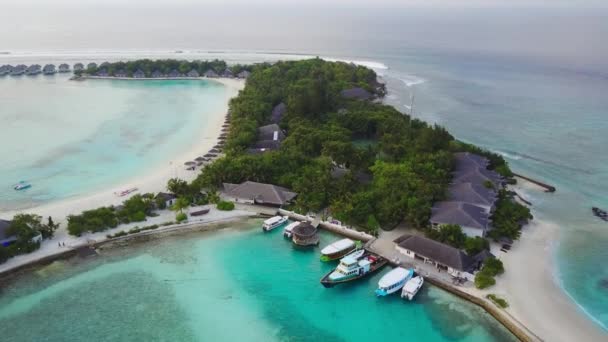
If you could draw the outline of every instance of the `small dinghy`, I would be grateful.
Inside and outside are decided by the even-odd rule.
[[[32,185],[24,181],[20,181],[19,183],[14,186],[14,190],[19,191],[24,190],[30,188],[31,188]]]

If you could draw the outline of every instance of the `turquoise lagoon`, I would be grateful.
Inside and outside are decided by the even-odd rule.
[[[222,84],[210,81],[133,81],[105,80],[69,81],[69,76],[60,74],[53,76],[0,77],[0,160],[0,211],[30,207],[122,184],[161,165],[165,166],[184,149],[193,145],[211,116],[222,115],[231,93]],[[31,182],[34,187],[22,192],[13,191],[12,186],[20,180]]]
[[[404,302],[397,295],[378,299],[373,292],[382,273],[352,284],[325,290],[318,281],[334,264],[319,261],[319,248],[306,251],[293,249],[289,241],[284,240],[279,229],[265,234],[259,229],[261,222],[249,221],[232,225],[218,232],[186,234],[119,249],[102,251],[103,255],[82,261],[62,261],[25,275],[2,290],[0,298],[0,335],[3,341],[79,341],[83,339],[101,341],[374,341],[382,340],[439,341],[514,341],[514,337],[482,310],[431,286],[425,286],[413,302]],[[320,245],[327,244],[339,238],[324,233]]]

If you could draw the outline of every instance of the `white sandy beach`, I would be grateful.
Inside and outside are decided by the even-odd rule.
[[[217,142],[228,108],[228,102],[222,110],[215,114],[201,129],[200,138],[192,142],[192,146],[185,146],[183,152],[171,161],[167,161],[166,164],[151,168],[149,173],[143,175],[135,176],[131,179],[106,190],[54,202],[39,206],[18,211],[9,211],[0,213],[0,218],[11,219],[16,213],[34,213],[44,217],[52,216],[55,221],[61,224],[53,239],[44,242],[39,250],[31,254],[17,256],[0,265],[0,271],[4,271],[38,259],[64,251],[67,247],[59,247],[57,242],[63,242],[68,246],[80,245],[88,240],[102,241],[106,235],[130,229],[133,225],[122,226],[112,230],[96,234],[89,234],[79,238],[69,236],[66,229],[65,220],[68,215],[78,214],[85,210],[122,203],[128,196],[122,197],[116,196],[114,192],[134,187],[139,189],[138,193],[166,191],[166,184],[169,179],[176,177],[189,181],[193,180],[200,173],[200,167],[193,171],[185,170],[184,162],[192,160],[198,156],[206,154]],[[240,90],[244,88],[245,81],[237,79],[209,79],[212,81],[222,83],[231,94],[230,98],[236,96]],[[212,211],[204,220],[228,219],[245,216],[244,212],[238,211],[231,213],[216,213]],[[147,222],[138,224],[140,226],[158,224],[173,220],[175,214],[168,211],[159,217],[149,218]]]
[[[544,341],[608,341],[608,333],[592,322],[576,304],[560,287],[555,273],[557,269],[554,260],[554,251],[559,240],[559,226],[554,223],[540,220],[536,218],[523,228],[521,238],[516,242],[508,253],[501,252],[499,246],[493,246],[492,252],[503,261],[506,272],[497,278],[497,284],[486,291],[480,291],[484,296],[488,293],[494,293],[506,299],[510,305],[506,311]],[[516,190],[534,191],[537,187],[519,179]]]

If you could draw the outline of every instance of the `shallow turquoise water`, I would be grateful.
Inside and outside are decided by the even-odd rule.
[[[1,77],[0,83],[0,143],[3,147],[0,152],[0,210],[28,207],[47,202],[85,193],[130,181],[137,175],[170,162],[183,148],[188,148],[200,138],[200,132],[211,115],[221,114],[230,94],[222,84],[208,81],[152,81],[134,82],[111,80],[90,80],[82,82],[69,81],[67,75],[29,77]],[[31,182],[34,187],[22,192],[13,191],[12,185],[21,180]]]
[[[481,310],[438,289],[426,286],[414,302],[406,302],[395,296],[377,299],[373,292],[381,274],[347,286],[325,289],[319,283],[320,277],[333,266],[319,261],[319,249],[305,251],[293,249],[290,243],[282,238],[280,229],[264,235],[259,229],[231,230],[165,239],[125,250],[108,251],[105,256],[77,264],[51,266],[15,282],[0,295],[0,335],[3,341],[31,341],[43,339],[47,341],[76,341],[85,338],[97,341],[221,341],[229,340],[250,341],[362,341],[385,340],[446,341],[513,341],[513,336]],[[337,238],[327,234],[322,236],[321,246]]]

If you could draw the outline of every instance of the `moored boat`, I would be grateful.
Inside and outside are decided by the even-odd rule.
[[[608,212],[606,212],[606,211],[596,207],[593,207],[592,210],[593,214],[601,219],[605,221],[608,221]]]
[[[367,253],[358,259],[350,255],[342,258],[338,267],[327,274],[320,281],[323,286],[327,288],[332,287],[335,285],[352,281],[362,278],[380,269],[387,264],[387,260],[379,256],[369,253]]]
[[[262,227],[264,232],[270,231],[282,225],[288,221],[288,217],[284,216],[274,216],[264,221]]]
[[[413,277],[414,271],[411,269],[406,269],[401,267],[397,267],[386,274],[380,279],[378,283],[378,287],[375,292],[377,296],[385,296],[393,293],[398,291]]]
[[[328,261],[340,259],[349,253],[353,251],[357,247],[357,243],[350,239],[346,238],[335,242],[325,247],[321,251],[321,258],[320,256],[321,261]]]
[[[419,291],[423,285],[424,281],[423,277],[421,276],[416,276],[407,281],[403,287],[401,295],[402,298],[407,298],[408,300],[412,300]]]
[[[293,222],[287,225],[284,230],[283,233],[284,238],[291,239],[293,234],[292,232],[294,228],[300,224],[300,222],[296,221],[297,222]]]
[[[14,190],[19,191],[24,190],[30,188],[31,188],[31,184],[28,183],[24,181],[20,181],[19,183],[14,186]]]

